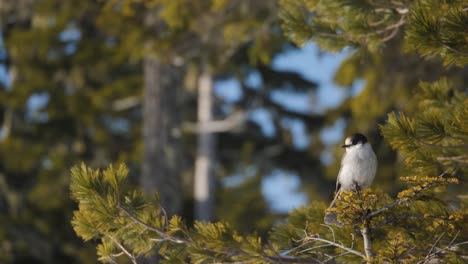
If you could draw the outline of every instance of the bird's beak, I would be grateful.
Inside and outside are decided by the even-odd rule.
[[[352,145],[345,145],[347,144],[343,145],[340,147],[345,148],[346,148]]]

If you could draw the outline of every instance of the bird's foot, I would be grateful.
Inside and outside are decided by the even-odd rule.
[[[354,190],[358,195],[362,200],[362,195],[361,188],[358,183],[354,182],[354,186],[353,187]]]

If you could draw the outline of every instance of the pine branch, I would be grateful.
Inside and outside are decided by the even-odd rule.
[[[457,145],[445,146],[428,143],[416,138],[415,138],[417,141],[418,142],[425,146],[433,148],[446,149],[468,149],[468,144],[462,145]]]
[[[468,241],[461,242],[456,244],[453,244],[460,232],[458,232],[447,246],[436,251],[432,253],[431,253],[435,247],[438,242],[439,242],[441,238],[445,233],[442,234],[435,242],[428,253],[424,259],[416,263],[420,264],[429,263],[429,261],[439,256],[439,254],[445,251],[449,251],[453,248],[463,245],[468,244]]]
[[[396,217],[394,217],[388,218],[382,221],[377,223],[373,226],[372,225],[371,229],[376,229],[387,225],[391,223],[393,223],[399,220],[412,219],[421,219],[421,220],[429,218],[432,219],[436,219],[441,220],[447,222],[453,222],[453,220],[446,218],[434,216],[429,216],[421,214],[407,214],[405,215],[400,215]]]
[[[372,258],[373,258],[372,245],[370,233],[370,230],[368,220],[365,220],[364,222],[364,226],[365,227],[361,228],[361,234],[363,238],[364,248],[366,255],[367,262],[370,263]]]
[[[161,241],[170,241],[179,244],[186,244],[190,242],[184,239],[168,235],[164,232],[161,230],[151,226],[145,223],[130,212],[124,208],[117,204],[117,208],[122,211],[130,218],[137,223],[150,230],[155,232],[163,238]]]
[[[410,200],[410,198],[413,198],[423,191],[431,187],[432,187],[433,183],[424,183],[419,190],[415,191],[413,196],[411,197],[405,197],[398,199],[394,202],[390,204],[384,206],[379,209],[372,212],[366,215],[364,219],[369,220],[380,214],[389,210],[401,204]],[[446,170],[445,172],[444,172],[438,176],[439,178],[444,176],[447,172]]]
[[[320,238],[316,237],[306,237],[305,240],[308,241],[318,241],[334,246],[344,250],[350,253],[360,257],[364,259],[366,259],[366,255],[365,255],[358,251],[351,248],[345,246],[341,244],[339,244],[335,242]]]
[[[107,234],[106,233],[106,237],[107,237],[116,245],[121,249],[123,253],[129,257],[133,264],[138,264],[138,263],[135,256],[126,249],[118,240],[111,236]]]
[[[291,257],[281,256],[265,256],[263,257],[275,263],[321,263],[326,263],[314,258],[309,257],[307,258]]]
[[[459,155],[461,156],[442,157],[437,157],[437,160],[440,161],[452,161],[465,164],[468,164],[468,156],[464,155]]]
[[[443,47],[444,47],[453,52],[459,54],[457,55],[468,56],[468,52],[466,52],[460,51],[454,48],[449,46],[450,45],[444,44],[443,43]]]
[[[431,255],[431,253],[436,245],[445,234],[445,232],[443,232],[436,240],[433,244],[431,248],[426,256],[425,260],[426,259]]]

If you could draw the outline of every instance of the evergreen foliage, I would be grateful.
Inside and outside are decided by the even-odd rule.
[[[324,49],[331,51],[338,51],[347,46],[357,47],[364,46],[372,50],[380,49],[384,43],[394,39],[403,28],[408,50],[415,50],[425,57],[440,56],[446,65],[454,64],[459,66],[466,65],[468,52],[466,48],[468,44],[466,28],[468,27],[468,18],[466,2],[462,0],[445,1],[429,0],[405,1],[378,1],[346,0],[326,1],[306,0],[302,1],[286,0],[279,0],[282,7],[281,16],[283,20],[283,30],[294,42],[301,45],[312,39]]]
[[[258,176],[238,188],[244,193],[222,196],[218,215],[237,222],[187,223],[178,216],[167,218],[156,197],[147,197],[130,187],[128,170],[122,165],[101,171],[82,166],[72,169],[71,193],[78,206],[72,223],[77,234],[87,241],[98,241],[99,259],[104,262],[138,262],[140,256],[158,253],[166,263],[209,262],[281,263],[354,262],[358,261],[424,263],[440,259],[450,263],[463,263],[467,257],[467,220],[466,175],[468,130],[466,93],[467,73],[467,7],[464,1],[454,1],[280,0],[284,33],[300,46],[313,39],[324,50],[337,51],[347,47],[355,51],[338,69],[334,81],[345,87],[351,87],[359,80],[365,80],[364,89],[334,109],[318,115],[295,112],[271,98],[275,91],[294,90],[306,94],[316,88],[315,84],[294,73],[275,70],[268,63],[286,44],[276,27],[276,9],[274,1],[111,0],[107,1],[3,0],[0,6],[0,64],[16,76],[10,86],[0,81],[0,109],[3,134],[5,125],[11,124],[11,131],[0,143],[0,263],[94,262],[93,243],[80,244],[67,224],[73,205],[65,196],[70,182],[68,168],[80,160],[92,167],[102,167],[114,161],[127,161],[134,175],[140,158],[140,132],[141,56],[149,50],[166,59],[180,59],[190,67],[207,57],[221,79],[236,78],[242,85],[243,98],[226,107],[242,112],[262,108],[272,113],[276,134],[270,137],[263,135],[255,122],[248,122],[242,133],[220,133],[220,162],[226,176],[253,162],[258,169]],[[273,219],[258,188],[261,175],[276,167],[290,169],[309,180],[301,187],[311,193],[311,199],[331,193],[340,159],[327,169],[328,181],[324,179],[319,157],[323,150],[319,136],[321,128],[342,118],[347,121],[346,130],[368,132],[379,157],[378,190],[344,194],[332,210],[339,214],[343,227],[323,226],[322,221],[326,205],[317,201],[293,211],[284,223],[276,225],[268,235],[264,234]],[[312,142],[305,151],[294,149],[289,131],[280,123],[286,118],[303,121]],[[185,119],[194,120],[193,94],[183,90]],[[389,111],[387,122],[380,128],[386,140],[406,163],[399,172],[397,157],[381,139],[375,125],[382,122]],[[245,79],[254,72],[261,77],[261,88],[249,87]],[[32,97],[42,97],[48,102],[33,111],[28,106]],[[182,140],[188,145],[187,156],[191,155],[193,136],[184,133]],[[122,102],[138,98],[131,108],[120,108]],[[148,10],[154,11],[154,21],[145,20]],[[312,180],[321,190],[312,193]]]
[[[119,193],[119,189],[107,183],[106,177],[115,178],[126,169],[87,172],[87,167],[73,169],[71,189],[80,209],[75,215],[73,224],[78,234],[84,238],[97,237],[103,243],[108,242],[98,227],[109,227],[100,221],[110,219],[124,223],[113,227],[114,231],[125,227],[129,233],[133,233],[131,223],[152,234],[158,243],[148,238],[143,246],[122,236],[117,238],[116,251],[109,252],[105,261],[113,261],[114,254],[127,254],[135,263],[139,254],[147,254],[152,246],[167,261],[182,261],[198,263],[214,262],[293,263],[349,262],[364,261],[370,263],[429,263],[435,261],[450,263],[464,263],[468,254],[468,216],[466,195],[460,195],[460,187],[466,179],[468,130],[466,88],[460,84],[460,71],[450,69],[443,73],[452,78],[432,82],[420,82],[418,96],[412,98],[418,103],[406,108],[406,112],[392,112],[381,129],[383,137],[403,157],[405,164],[400,179],[405,185],[394,197],[381,191],[345,192],[338,199],[335,207],[328,210],[336,213],[342,226],[327,226],[322,224],[323,215],[327,210],[325,204],[315,202],[292,212],[285,223],[277,225],[263,241],[256,235],[240,236],[224,223],[195,223],[193,228],[187,228],[177,216],[174,220],[166,220],[162,209],[146,198],[144,204],[134,202],[129,194]],[[466,39],[450,40],[463,27],[465,7],[460,1],[442,2],[439,7],[452,10],[439,20],[438,11],[428,12],[427,1],[390,2],[386,1],[289,1],[281,1],[283,24],[286,34],[300,45],[313,38],[324,49],[336,51],[348,46],[369,51],[368,55],[376,62],[415,41],[425,42],[412,47],[423,56],[439,54],[445,65],[465,66]],[[102,219],[94,218],[92,222],[81,223],[82,218],[92,217],[91,208],[101,206],[97,204],[86,208],[87,204],[99,203],[108,200]],[[81,187],[87,187],[90,194],[98,190],[107,190],[114,194],[109,197],[124,197],[119,199],[107,198],[106,191],[91,201],[79,197],[77,193]],[[355,55],[344,65],[351,74],[360,75],[369,70],[356,67]],[[366,103],[373,94],[370,88],[365,89],[354,101]],[[387,72],[365,77],[372,88]],[[417,84],[414,77],[399,81],[403,87]],[[108,187],[95,189],[90,183],[93,178],[99,178],[99,184]],[[392,103],[370,115],[379,117],[380,111],[392,110]],[[147,224],[143,219],[150,217],[150,212],[158,212],[157,220],[149,218]],[[349,85],[356,76],[341,81]],[[428,61],[428,65],[437,69],[437,62]],[[145,213],[141,210],[151,206],[156,208]],[[82,232],[82,225],[93,225]],[[384,84],[390,87],[396,83]]]
[[[283,117],[308,117],[287,109],[279,103],[269,100],[273,92],[296,88],[305,94],[316,89],[316,84],[294,73],[271,69],[271,65],[266,65],[275,54],[283,52],[286,41],[278,29],[275,1],[255,2],[247,1],[122,1],[2,0],[0,6],[0,69],[11,75],[10,83],[0,80],[0,214],[0,262],[11,263],[51,262],[92,263],[96,261],[93,244],[83,244],[68,224],[75,205],[66,198],[69,182],[69,168],[82,160],[89,166],[104,168],[108,163],[125,161],[131,169],[131,182],[135,181],[141,157],[141,132],[142,56],[147,50],[168,60],[172,58],[191,70],[200,60],[201,51],[207,52],[217,80],[232,79],[242,81],[251,73],[260,71],[265,83],[264,91],[241,87],[252,94],[230,107],[237,112],[246,113],[259,107],[266,107],[269,112],[278,111],[275,118],[277,128]],[[280,166],[289,166],[291,160],[297,161],[305,152],[297,151],[281,137],[269,138],[259,132],[259,124],[246,120],[246,130],[220,134],[219,156],[223,169],[218,180],[241,167],[238,153],[254,144],[250,158],[263,153],[264,148],[281,144],[285,146],[276,161],[284,161]],[[253,228],[239,216],[255,212],[260,232],[267,230],[278,216],[270,213],[270,208],[261,193],[260,185],[262,174],[255,181],[241,190],[246,194],[241,200],[220,197],[220,207],[240,205],[255,201],[256,211],[240,206],[233,211],[217,210],[217,217],[233,221],[232,225],[242,232]],[[181,112],[183,122],[177,131],[184,146],[184,155],[180,172],[183,176],[184,200],[190,200],[194,132],[184,130],[186,124],[194,121],[195,108],[192,77],[188,74],[179,78],[185,80],[185,87],[175,87],[184,107],[174,109]],[[143,14],[152,10],[159,27],[150,27],[145,22]],[[306,164],[318,165],[317,159],[308,156]],[[183,213],[187,221],[191,221],[190,207]],[[218,110],[220,118],[232,113]],[[201,38],[211,40],[201,44]],[[35,108],[29,105],[39,101]]]

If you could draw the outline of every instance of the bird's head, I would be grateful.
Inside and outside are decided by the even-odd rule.
[[[361,147],[368,142],[366,137],[362,134],[360,133],[356,133],[350,136],[345,139],[345,144],[341,146],[347,150],[348,150]]]

